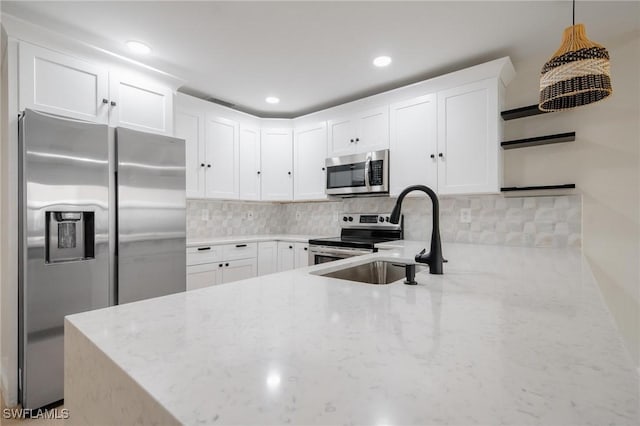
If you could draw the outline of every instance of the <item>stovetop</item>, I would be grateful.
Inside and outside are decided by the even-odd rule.
[[[336,237],[312,239],[308,241],[310,245],[314,245],[351,248],[364,249],[374,249],[375,244],[391,241],[403,239],[403,220],[397,225],[391,224],[388,219],[390,215],[374,213],[374,214],[343,214],[341,236]]]

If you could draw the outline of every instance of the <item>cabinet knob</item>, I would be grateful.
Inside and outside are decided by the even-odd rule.
[[[211,164],[207,164],[207,167],[210,168],[213,166]]]
[[[261,173],[261,171],[257,171],[257,174],[260,175]]]
[[[117,104],[115,101],[111,101],[110,104],[110,105],[114,107],[118,105]]]
[[[224,264],[219,264],[219,267],[222,267],[223,265]]]
[[[304,251],[307,251],[308,249],[308,247],[304,247]]]
[[[439,153],[438,155],[441,159],[442,158],[444,157],[443,153]]]
[[[356,137],[355,142],[359,142],[359,138],[357,138]]]
[[[228,267],[229,265],[229,263],[225,263],[225,266]]]
[[[350,139],[350,142],[353,143],[354,141],[354,139]]]
[[[102,102],[103,104],[107,104],[109,103],[108,99],[104,98],[103,97]]]
[[[293,245],[292,247],[290,244],[289,249],[293,249]]]
[[[322,167],[322,171],[325,171],[326,170],[325,167]]]
[[[201,163],[201,167],[205,167],[205,164],[203,163]]]
[[[431,159],[435,159],[435,155],[433,154],[431,154],[430,157]]]
[[[290,171],[289,170],[288,175],[291,175],[293,173]]]

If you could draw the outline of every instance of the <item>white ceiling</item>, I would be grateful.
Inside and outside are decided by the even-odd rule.
[[[235,104],[235,108],[267,117],[293,117],[506,55],[516,62],[529,56],[550,55],[559,47],[562,30],[571,23],[571,1],[507,2],[183,2],[17,2],[1,1],[3,12],[140,61],[183,78],[188,83],[179,90],[205,98],[212,97]],[[577,4],[576,21],[586,23],[588,36],[602,44],[640,29],[640,4],[636,2],[581,2]],[[149,57],[136,57],[126,50],[124,42],[131,39],[144,41],[154,49]],[[371,60],[382,53],[391,56],[394,62],[386,69],[372,67]],[[282,99],[279,105],[266,105],[264,98],[273,95]]]

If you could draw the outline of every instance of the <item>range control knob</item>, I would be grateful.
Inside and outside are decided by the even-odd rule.
[[[381,215],[379,218],[379,222],[381,222],[381,223],[385,221],[385,220]]]
[[[387,221],[385,222],[387,222],[391,221],[390,220],[389,216],[388,218],[387,216],[385,220]]]
[[[343,218],[344,223],[345,222],[349,221],[348,220],[348,219],[345,215]]]
[[[349,216],[348,219],[349,222],[352,222],[353,221],[353,217],[351,216]]]

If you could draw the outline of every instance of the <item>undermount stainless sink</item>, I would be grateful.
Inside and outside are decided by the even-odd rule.
[[[359,282],[373,284],[389,284],[405,278],[405,264],[395,262],[383,261],[378,260],[362,264],[331,272],[323,273],[317,275],[328,277]],[[425,268],[416,265],[416,273]]]

